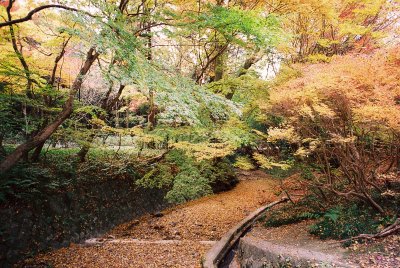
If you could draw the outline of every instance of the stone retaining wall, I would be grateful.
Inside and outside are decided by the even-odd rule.
[[[332,267],[353,268],[354,266],[337,259],[335,256],[321,252],[314,251],[299,247],[275,244],[264,240],[253,237],[242,237],[240,240],[237,250],[240,267],[249,268],[263,268],[286,267]]]
[[[77,186],[72,189],[50,193],[43,199],[34,199],[27,202],[15,202],[11,204],[3,204],[0,208],[0,267],[8,267],[20,260],[41,251],[66,246],[73,242],[79,242],[90,237],[102,234],[116,225],[147,213],[151,213],[166,208],[168,204],[164,199],[165,192],[157,189],[142,189],[135,186],[132,179],[111,179],[106,181],[89,183]]]

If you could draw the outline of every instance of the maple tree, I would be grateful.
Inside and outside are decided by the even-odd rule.
[[[270,57],[279,55],[281,61],[293,61],[328,62],[333,55],[376,48],[382,38],[384,31],[392,27],[398,17],[390,13],[397,5],[397,1],[312,1],[265,0],[261,1],[123,1],[105,3],[93,0],[78,7],[75,1],[67,1],[62,5],[55,4],[17,7],[16,0],[3,3],[4,20],[0,29],[8,38],[2,40],[2,71],[4,107],[1,119],[5,126],[1,136],[2,141],[16,135],[26,140],[2,161],[2,172],[7,171],[22,158],[38,162],[43,147],[50,137],[62,137],[80,146],[79,159],[84,162],[91,146],[97,146],[95,141],[100,137],[132,135],[136,137],[140,148],[154,147],[183,150],[199,160],[221,159],[245,149],[249,155],[240,157],[236,165],[250,168],[258,166],[268,169],[276,167],[287,169],[291,163],[280,161],[254,151],[253,147],[262,140],[273,143],[284,139],[291,143],[300,143],[302,138],[295,125],[279,126],[269,129],[268,134],[262,134],[268,127],[262,120],[262,110],[266,99],[269,106],[274,107],[274,102],[285,101],[289,106],[290,100],[278,100],[279,93],[269,96],[269,90],[279,85],[279,81],[285,74],[285,66],[273,84],[263,81],[255,70]],[[298,111],[314,120],[314,112],[329,118],[336,116],[327,103],[319,102],[311,107],[306,105]],[[378,121],[386,120],[377,116],[376,109],[384,109],[375,105],[358,107],[354,112],[354,121],[359,122],[365,115]],[[385,107],[392,123],[396,125],[395,107]],[[195,132],[187,138],[171,141],[170,136],[176,137],[185,132]],[[324,101],[313,90],[307,101]],[[309,154],[306,148],[300,146],[295,154],[299,156]],[[9,117],[10,111],[22,110],[14,120]],[[309,140],[309,144],[317,148],[319,141]],[[295,94],[289,94],[292,100],[297,98]],[[276,118],[279,111],[271,110]],[[302,74],[292,71],[295,77]],[[41,34],[31,34],[38,29]],[[360,80],[367,81],[366,74]],[[284,112],[291,111],[286,106]],[[300,89],[299,96],[305,93]]]
[[[349,1],[345,0],[327,1],[317,1],[313,0],[297,1],[277,0],[279,1],[260,1],[265,3],[265,7],[271,12],[281,15],[284,28],[289,30],[292,37],[290,45],[285,44],[282,48],[286,53],[290,55],[293,61],[328,61],[332,55],[345,54],[351,51],[365,52],[371,50],[380,46],[380,41],[385,32],[389,28],[393,28],[399,19],[398,13],[392,12],[400,7],[398,1],[375,0]]]
[[[293,152],[294,156],[311,162],[316,161],[322,165],[322,171],[324,175],[316,179],[313,183],[323,191],[330,191],[338,195],[349,198],[353,196],[361,199],[383,214],[383,206],[372,199],[371,192],[376,190],[383,192],[378,174],[399,170],[399,156],[400,112],[397,99],[399,95],[398,48],[384,52],[378,52],[372,56],[357,57],[353,55],[335,58],[329,65],[319,64],[310,67],[306,70],[302,70],[302,76],[280,86],[275,90],[271,92],[270,101],[264,108],[269,113],[282,117],[282,122],[275,128],[271,128],[268,133],[268,141],[272,143],[284,141],[294,145]]]
[[[228,185],[235,180],[234,168],[288,174],[303,168],[310,171],[301,183],[316,192],[318,197],[327,204],[333,195],[350,200],[360,200],[382,214],[388,213],[389,207],[379,199],[391,194],[387,179],[400,170],[399,47],[391,38],[397,34],[399,1],[393,0],[318,0],[202,1],[160,0],[20,1],[0,1],[0,173],[0,200],[6,200],[31,187],[34,193],[43,173],[29,172],[40,168],[59,178],[99,175],[120,178],[130,178],[135,171],[135,186],[165,189],[167,201],[179,203],[211,194],[219,184]],[[67,157],[57,158],[57,152]]]

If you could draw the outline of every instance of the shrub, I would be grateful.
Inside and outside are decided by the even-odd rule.
[[[316,207],[314,200],[315,197],[310,195],[295,204],[289,203],[291,204],[286,204],[277,210],[272,210],[267,216],[267,218],[264,223],[266,227],[278,227],[284,225],[292,224],[300,222],[304,220],[313,219],[317,219],[324,214],[320,212],[320,208]]]
[[[312,54],[314,55],[310,55],[307,57],[307,61],[308,61],[312,63],[329,63],[331,61],[331,57],[329,57],[323,54]]]
[[[265,105],[266,114],[272,114],[278,118],[283,118],[269,128],[267,141],[279,148],[279,153],[290,152],[295,158],[311,165],[319,165],[319,172],[315,178],[310,174],[302,174],[309,178],[309,185],[317,187],[326,193],[333,193],[350,201],[361,200],[382,214],[386,212],[387,204],[378,202],[371,194],[376,190],[384,190],[385,185],[377,178],[380,172],[396,171],[400,169],[399,157],[400,153],[400,111],[396,99],[399,94],[400,75],[398,62],[395,60],[398,48],[358,57],[351,55],[334,57],[329,64],[306,65],[303,69],[303,76],[281,83],[278,76],[276,88],[270,90],[270,102]],[[289,145],[282,147],[283,140]],[[293,151],[284,149],[289,147]]]
[[[55,191],[65,190],[69,187],[74,187],[86,182],[99,182],[104,180],[129,178],[135,180],[140,177],[141,169],[140,165],[129,155],[122,155],[118,158],[115,158],[115,152],[111,150],[103,150],[97,149],[91,150],[87,161],[80,164],[76,156],[77,148],[74,149],[54,149],[48,151],[45,158],[43,157],[41,162],[37,163],[28,163],[22,162],[2,176],[0,178],[0,202],[5,202],[15,200],[29,200],[46,198],[47,195]]]
[[[233,171],[233,168],[227,160],[204,160],[198,161],[192,156],[179,149],[173,149],[166,155],[164,160],[158,163],[154,166],[140,179],[135,182],[142,187],[157,188],[163,188],[169,190],[165,198],[172,203],[181,203],[213,193],[213,189],[218,190],[222,190],[226,189],[225,185],[230,186],[234,182],[236,177]]]
[[[169,201],[173,203],[181,203],[201,197],[212,193],[212,189],[208,178],[202,176],[195,167],[185,169],[181,172],[174,178],[173,185],[172,189],[167,193],[166,198]]]
[[[255,167],[251,160],[248,156],[239,156],[236,158],[236,162],[234,163],[234,167],[244,170],[251,170],[255,169]]]
[[[332,208],[326,212],[320,221],[310,227],[310,233],[324,239],[332,238],[333,239],[346,239],[362,234],[376,233],[379,229],[386,225],[391,221],[391,217],[386,216],[382,216],[378,214],[370,208],[362,204],[354,204],[350,206],[339,206]]]

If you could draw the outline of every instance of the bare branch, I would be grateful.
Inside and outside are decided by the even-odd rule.
[[[361,239],[370,239],[381,238],[394,234],[399,231],[400,231],[400,218],[396,218],[398,219],[391,225],[387,227],[378,233],[376,234],[362,234],[357,236],[342,240],[338,241],[333,242],[335,243],[342,243],[354,240]]]
[[[96,17],[96,16],[84,11],[74,8],[56,4],[50,4],[48,5],[44,5],[36,8],[30,11],[26,16],[21,18],[8,21],[0,23],[0,28],[28,21],[32,19],[33,15],[45,9],[54,8],[62,9],[76,12],[83,13],[91,17]]]

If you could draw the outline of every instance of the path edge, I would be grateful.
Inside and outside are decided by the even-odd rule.
[[[254,222],[258,219],[269,209],[281,203],[289,201],[288,197],[285,197],[277,201],[270,203],[259,208],[253,212],[234,227],[227,232],[219,241],[215,243],[211,249],[207,252],[202,263],[202,268],[217,268],[221,261],[233,246],[243,235],[251,226]]]

